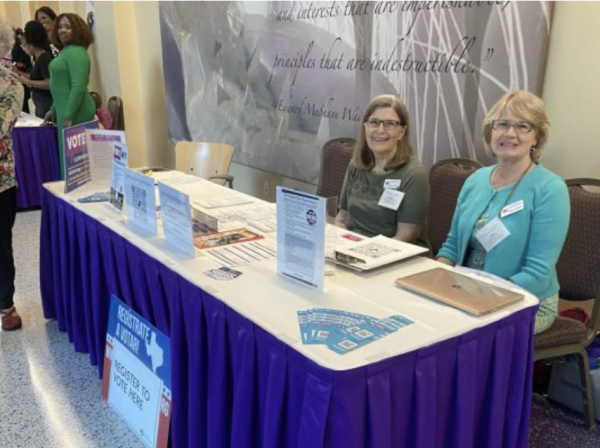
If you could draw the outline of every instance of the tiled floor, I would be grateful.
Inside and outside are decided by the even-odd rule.
[[[15,304],[24,320],[24,329],[10,333],[0,333],[0,448],[55,448],[120,447],[134,448],[144,446],[129,429],[101,398],[101,384],[97,376],[97,369],[91,366],[87,354],[75,353],[66,333],[59,332],[55,321],[47,321],[42,315],[38,276],[39,254],[39,227],[40,211],[18,213],[14,230],[17,277]]]
[[[97,377],[97,369],[90,365],[88,355],[75,353],[66,333],[58,332],[56,322],[44,320],[42,314],[38,275],[39,255],[39,229],[40,211],[18,213],[14,231],[17,274],[17,294],[15,302],[24,320],[24,329],[13,333],[0,333],[0,448],[89,448],[97,447],[116,448],[135,448],[144,446],[101,398],[101,384]],[[530,447],[535,448],[600,448],[600,430],[589,431],[584,428],[582,418],[574,413],[552,404],[538,394],[533,398],[530,437]]]

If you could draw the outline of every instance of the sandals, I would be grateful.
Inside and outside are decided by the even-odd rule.
[[[4,310],[0,310],[0,313],[2,325],[2,331],[14,331],[22,328],[22,320],[17,312],[15,306]]]

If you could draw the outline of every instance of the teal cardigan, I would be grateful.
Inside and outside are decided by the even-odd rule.
[[[500,219],[511,234],[486,254],[484,266],[485,271],[506,279],[534,294],[541,300],[551,297],[558,292],[559,286],[555,267],[563,246],[569,226],[570,214],[570,201],[567,187],[562,179],[541,165],[538,165],[523,178],[506,204],[510,205],[520,200],[524,200],[524,209]],[[496,165],[479,169],[467,179],[460,193],[449,234],[437,256],[447,258],[459,266],[464,262],[465,254],[476,222],[489,205],[490,218],[498,215],[513,187],[494,190],[491,185],[490,177]]]

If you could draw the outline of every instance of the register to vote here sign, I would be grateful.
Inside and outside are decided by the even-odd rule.
[[[170,339],[115,296],[113,294],[111,301],[106,342],[102,391],[103,397],[129,425],[147,447],[167,448],[171,407],[171,366]]]

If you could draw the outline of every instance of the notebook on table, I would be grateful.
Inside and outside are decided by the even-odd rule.
[[[396,279],[396,285],[421,294],[464,311],[472,315],[481,316],[498,310],[524,299],[524,295],[517,292],[481,281],[469,276],[444,268],[436,268]]]

